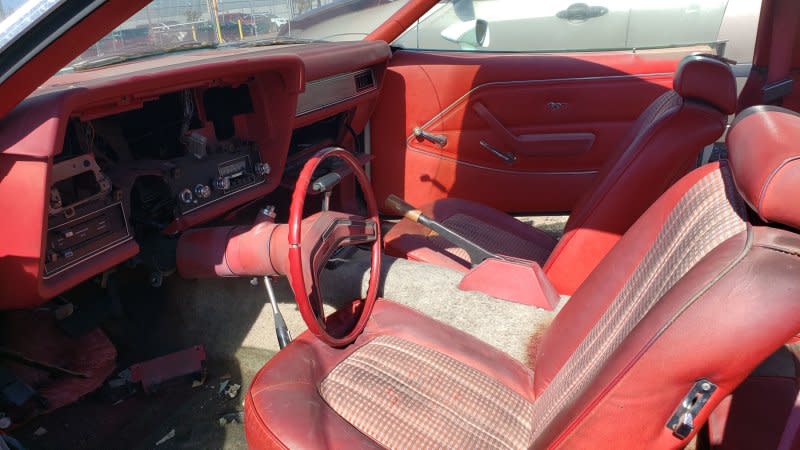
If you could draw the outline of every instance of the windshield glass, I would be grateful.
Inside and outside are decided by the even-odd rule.
[[[172,51],[231,45],[263,45],[319,41],[361,40],[408,1],[406,0],[389,1],[385,0],[155,0],[146,7],[120,25],[73,61],[66,69],[81,69],[120,62],[135,57],[146,56]]]
[[[19,37],[51,10],[61,4],[65,0],[0,0],[0,51],[4,50]]]

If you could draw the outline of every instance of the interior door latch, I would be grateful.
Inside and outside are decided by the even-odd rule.
[[[695,427],[695,419],[717,388],[715,384],[706,379],[699,379],[693,386],[678,406],[666,425],[678,439],[684,439],[689,436]]]
[[[427,140],[436,144],[442,147],[447,146],[447,136],[444,135],[434,134],[428,132],[419,127],[414,127],[413,132],[414,136],[421,139]]]

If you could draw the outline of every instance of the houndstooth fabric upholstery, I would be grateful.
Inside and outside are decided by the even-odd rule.
[[[538,262],[541,266],[546,261],[552,249],[540,247],[532,242],[507,231],[465,214],[456,214],[441,222],[444,226],[476,244],[493,253]],[[429,239],[434,247],[445,251],[468,263],[472,261],[466,251],[438,235],[432,235]]]
[[[450,448],[461,449],[498,448],[513,449],[526,448],[531,431],[532,404],[520,395],[489,376],[444,354],[397,337],[383,336],[372,340],[336,366],[320,385],[321,395],[336,412],[362,432],[386,448],[394,449],[423,448]]]
[[[550,422],[586,389],[625,338],[666,292],[706,255],[724,241],[746,230],[746,209],[735,188],[728,169],[723,166],[720,170],[710,173],[693,186],[682,198],[671,212],[652,246],[621,291],[535,403],[533,420],[536,425],[532,438],[533,443]]]
[[[336,412],[362,432],[387,448],[526,448],[538,444],[537,440],[560,413],[567,411],[592,382],[624,340],[659,300],[699,261],[722,242],[746,230],[746,207],[737,193],[727,167],[723,166],[718,170],[708,174],[686,192],[669,215],[652,245],[617,296],[539,398],[533,404],[492,378],[437,351],[394,337],[379,337],[362,347],[338,365],[321,384],[320,390],[323,397]]]

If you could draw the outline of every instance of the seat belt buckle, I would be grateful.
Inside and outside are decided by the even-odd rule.
[[[706,379],[699,379],[692,387],[677,407],[666,425],[668,429],[672,430],[673,435],[682,440],[689,436],[695,427],[695,419],[717,388],[715,384]]]
[[[770,104],[785,97],[791,93],[793,89],[793,79],[787,78],[788,79],[779,80],[768,84],[762,87],[762,102],[766,104]]]

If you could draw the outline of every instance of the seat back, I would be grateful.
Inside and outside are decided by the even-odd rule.
[[[635,123],[620,147],[621,152],[602,169],[600,178],[576,205],[565,228],[565,234],[553,251],[544,268],[560,293],[572,294],[640,215],[671,185],[692,168],[700,151],[720,137],[726,127],[728,115],[734,112],[736,105],[736,83],[729,66],[716,58],[700,55],[690,55],[683,59],[676,71],[672,90],[662,95],[650,105]]]
[[[534,447],[586,448],[591,447],[626,448],[646,442],[649,448],[685,446],[719,401],[729,394],[757,365],[800,330],[800,235],[790,228],[800,228],[800,205],[794,200],[800,189],[800,151],[794,144],[800,137],[800,117],[786,110],[757,108],[743,112],[728,135],[730,160],[703,166],[687,175],[668,190],[636,222],[586,280],[550,326],[540,344],[535,369],[534,431],[531,440]],[[693,416],[694,432],[681,439],[666,425],[696,382],[705,378],[715,387],[706,405]]]

